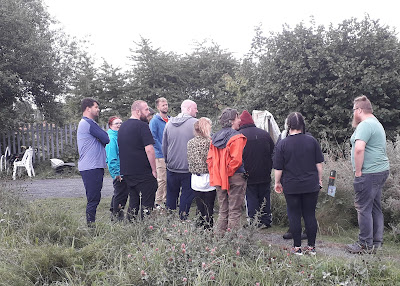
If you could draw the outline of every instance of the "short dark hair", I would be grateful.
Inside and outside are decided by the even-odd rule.
[[[288,132],[290,129],[295,130],[301,130],[304,135],[305,133],[305,122],[303,117],[301,113],[297,112],[293,112],[289,114],[287,118]]]
[[[94,99],[90,98],[84,98],[81,102],[81,109],[83,113],[86,109],[88,106],[89,108],[92,107],[96,102],[99,105],[98,101]]]

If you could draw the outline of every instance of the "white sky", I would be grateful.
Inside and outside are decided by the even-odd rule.
[[[90,53],[97,58],[104,58],[109,63],[115,66],[125,67],[130,48],[135,48],[134,41],[139,41],[141,36],[151,41],[154,48],[160,47],[162,51],[172,51],[180,54],[191,53],[195,41],[200,42],[205,39],[210,39],[240,58],[249,51],[254,32],[254,28],[261,23],[263,30],[266,34],[270,31],[278,32],[282,30],[282,25],[286,23],[293,27],[302,21],[308,25],[310,16],[314,16],[316,23],[327,26],[331,23],[336,25],[346,19],[354,17],[361,21],[367,12],[372,19],[380,19],[380,23],[394,27],[400,33],[400,18],[397,0],[338,0],[334,1],[318,0],[250,0],[244,1],[230,0],[77,0],[44,0],[50,14],[60,22],[68,34],[81,38],[89,37],[91,44]]]

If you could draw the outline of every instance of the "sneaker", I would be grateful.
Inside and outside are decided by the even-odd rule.
[[[303,251],[305,254],[316,255],[316,251],[315,246],[307,246],[303,248]]]
[[[348,252],[352,254],[372,254],[376,252],[375,246],[369,247],[363,244],[357,243],[353,243],[355,244],[349,244],[345,247]]]
[[[292,254],[301,256],[302,255],[303,255],[301,247],[292,247],[291,252]]]

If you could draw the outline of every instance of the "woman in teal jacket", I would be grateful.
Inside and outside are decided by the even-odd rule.
[[[123,121],[117,116],[113,116],[109,118],[108,124],[109,128],[107,132],[110,140],[110,142],[105,146],[107,158],[106,159],[110,175],[113,179],[114,193],[111,203],[112,219],[116,216],[118,220],[122,220],[124,216],[123,210],[126,204],[128,195],[128,189],[126,184],[123,178],[120,174],[120,164],[118,142],[118,131]]]

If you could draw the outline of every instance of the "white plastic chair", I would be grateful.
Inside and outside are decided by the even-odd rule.
[[[16,175],[18,167],[23,167],[25,168],[27,172],[29,177],[35,176],[32,159],[33,159],[33,151],[32,147],[29,147],[25,152],[21,160],[19,161],[14,161],[13,178],[13,180],[16,180]]]

